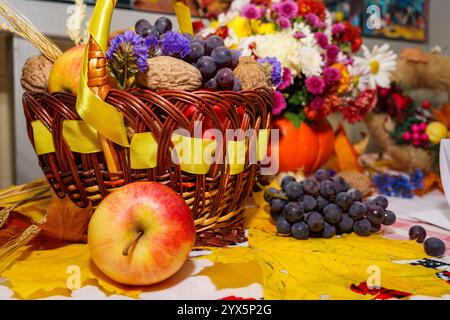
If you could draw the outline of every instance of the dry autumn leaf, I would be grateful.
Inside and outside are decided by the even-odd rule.
[[[351,143],[346,134],[344,127],[343,127],[342,122],[339,126],[335,135],[335,153],[337,160],[337,164],[340,171],[353,171],[364,172],[363,167],[358,163],[359,154]]]
[[[47,222],[44,224],[40,225],[44,235],[56,239],[72,242],[87,242],[87,228],[93,212],[92,207],[84,208],[80,208],[73,204],[68,197],[60,199],[53,195],[53,198],[46,211],[48,216],[46,216]]]

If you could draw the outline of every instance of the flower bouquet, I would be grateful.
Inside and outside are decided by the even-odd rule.
[[[383,150],[399,165],[401,170],[410,173],[418,169],[426,173],[439,171],[437,167],[440,140],[448,137],[447,106],[439,108],[437,102],[433,103],[425,99],[413,98],[411,90],[425,88],[436,90],[447,89],[441,86],[446,82],[439,79],[430,81],[432,75],[426,75],[426,71],[431,65],[430,59],[439,61],[442,68],[449,64],[444,63],[445,57],[435,54],[427,54],[414,49],[406,49],[398,60],[392,66],[395,73],[389,77],[383,77],[382,82],[376,82],[378,95],[378,102],[374,111],[366,117],[366,123],[372,136]],[[378,63],[377,57],[372,57],[372,64]],[[387,66],[380,61],[380,65]],[[395,81],[390,82],[391,78]]]
[[[309,174],[325,163],[333,152],[333,131],[326,119],[328,115],[342,110],[345,119],[352,123],[363,119],[364,115],[374,106],[375,91],[363,82],[368,80],[368,69],[355,66],[353,55],[358,52],[362,44],[361,31],[347,22],[333,24],[331,16],[323,2],[316,0],[299,0],[269,1],[253,0],[251,1],[234,1],[229,11],[221,15],[206,28],[199,33],[203,36],[218,35],[225,39],[226,44],[240,50],[242,55],[256,57],[262,63],[271,63],[263,57],[274,57],[281,63],[273,65],[273,82],[276,86],[273,127],[280,129],[281,133],[279,148],[281,171],[292,171],[302,168]]]

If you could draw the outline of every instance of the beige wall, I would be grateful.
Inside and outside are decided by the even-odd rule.
[[[12,89],[11,80],[11,54],[10,37],[4,34],[0,34],[0,188],[2,188],[12,184],[14,171],[12,155],[13,155],[12,137],[13,129],[11,94]]]

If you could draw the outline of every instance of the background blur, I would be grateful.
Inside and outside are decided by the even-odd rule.
[[[13,183],[23,183],[42,176],[33,150],[28,140],[21,102],[22,90],[20,86],[20,77],[22,65],[27,58],[38,53],[30,44],[19,38],[0,32],[0,188],[5,187]],[[68,15],[67,8],[71,1],[6,0],[26,16],[41,30],[53,38],[62,49],[66,49],[72,46],[72,42],[65,37],[65,23]],[[416,43],[389,39],[365,38],[365,44],[370,47],[387,42],[397,52],[406,47],[419,47],[425,50],[429,50],[436,46],[440,46],[444,54],[450,55],[450,0],[429,0],[428,33],[426,43]],[[120,0],[118,8],[114,14],[112,30],[130,27],[134,22],[143,17],[151,21],[161,16],[162,12],[170,11],[171,1],[166,0],[157,2],[153,0]],[[365,9],[367,5],[372,4],[388,5],[391,0],[358,0],[340,1],[328,0],[331,9],[338,10],[339,14],[348,15],[358,23],[358,18],[354,13]],[[203,1],[190,1],[191,8],[198,15],[205,15],[220,12],[227,6],[229,1],[219,1],[205,0]],[[347,130],[352,140],[357,140],[366,129],[364,124],[359,124],[352,127],[347,126]],[[426,95],[439,100],[445,100],[449,97],[437,96],[429,92],[420,92],[421,95]],[[333,119],[334,125],[340,121],[338,116]],[[175,24],[176,20],[174,15],[168,14]],[[401,0],[400,2],[414,2],[414,0]],[[88,6],[88,15],[92,11],[92,7]],[[371,150],[376,150],[376,145],[371,145]],[[417,17],[413,17],[415,22],[420,21]],[[132,10],[128,8],[135,6]],[[95,1],[86,1],[90,3]]]

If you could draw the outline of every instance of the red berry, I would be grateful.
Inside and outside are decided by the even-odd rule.
[[[410,141],[411,139],[411,133],[409,132],[405,132],[403,135],[403,139],[406,141]]]
[[[431,103],[429,101],[425,101],[422,103],[422,107],[425,109],[430,109],[431,107]]]

